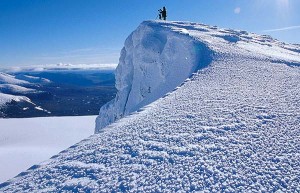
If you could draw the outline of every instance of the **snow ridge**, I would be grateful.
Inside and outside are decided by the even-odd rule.
[[[28,81],[22,80],[17,79],[16,77],[2,72],[0,72],[0,84],[13,84],[17,85],[30,84]]]
[[[222,29],[212,26],[187,22],[147,22],[142,24],[142,29],[146,30],[145,34],[149,34],[149,30],[161,30],[153,34],[158,36],[162,33],[168,33],[167,37],[182,38],[182,45],[192,46],[199,43],[203,49],[200,53],[206,52],[210,62],[203,66],[196,72],[192,73],[203,60],[197,57],[189,61],[196,62],[187,66],[186,76],[192,75],[170,92],[139,110],[98,131],[98,133],[72,146],[42,163],[33,166],[16,177],[0,185],[0,192],[300,192],[300,132],[299,128],[300,122],[300,46],[282,43],[269,37],[236,30]],[[131,78],[143,76],[134,73],[149,72],[153,78],[161,78],[159,69],[157,75],[151,74],[151,70],[142,66],[144,70],[138,70],[129,63],[139,57],[139,54],[128,55],[128,53],[137,53],[138,49],[127,53],[124,49],[119,63],[134,68],[129,70],[119,65],[119,73],[125,80],[119,79],[119,86],[124,86],[124,96],[120,94],[116,97],[125,97],[122,103],[109,103],[116,109],[134,109],[142,106],[143,101],[128,106],[131,97],[129,86],[134,90],[135,84],[142,84],[142,78],[139,83],[130,82]],[[133,35],[128,41],[135,45],[143,44],[134,41]],[[160,85],[160,80],[155,82],[145,79],[147,83]],[[135,65],[139,66],[144,60],[139,60]],[[156,50],[158,43],[150,45]],[[186,44],[190,39],[197,43]],[[150,100],[151,93],[143,100]],[[172,53],[180,55],[180,49]],[[114,109],[107,108],[112,114]],[[155,70],[158,65],[151,65]],[[170,60],[176,56],[169,55]],[[179,76],[181,71],[175,69]],[[149,50],[143,57],[147,57]],[[149,40],[154,36],[148,36]],[[155,38],[150,42],[156,42]],[[157,60],[164,56],[158,56]]]
[[[100,110],[99,115],[96,121],[96,133],[106,126],[125,116],[158,99],[174,89],[195,72],[201,68],[205,67],[210,63],[212,51],[202,42],[191,37],[185,29],[172,29],[163,25],[159,25],[155,22],[147,21],[141,24],[127,39],[121,53],[119,64],[116,70],[116,87],[118,91],[117,95],[114,100],[103,106]]]
[[[1,72],[0,73],[0,108],[5,108],[8,103],[15,102],[22,102],[29,103],[35,106],[37,106],[27,97],[22,95],[41,92],[35,89],[31,88],[32,85],[42,82],[46,83],[50,83],[50,80],[42,78],[30,76],[22,75],[18,75],[16,76]],[[36,107],[37,110],[41,110],[40,107]],[[2,112],[0,112],[0,115],[2,115]]]
[[[31,101],[28,97],[22,96],[17,96],[1,93],[0,94],[0,107],[4,106],[5,104],[13,101],[17,102],[24,101],[29,103],[33,103]]]

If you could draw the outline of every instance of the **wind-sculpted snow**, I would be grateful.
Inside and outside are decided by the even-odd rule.
[[[35,165],[15,178],[0,185],[0,192],[192,192],[300,192],[300,185],[300,114],[299,110],[300,102],[300,59],[298,46],[281,43],[268,37],[245,32],[222,29],[216,27],[184,22],[150,22],[149,25],[156,25],[167,32],[188,34],[193,41],[200,41],[211,55],[211,63],[193,74],[174,90],[163,97],[101,130],[96,134],[76,144],[45,162]]]
[[[188,35],[186,29],[173,29],[168,26],[160,25],[154,22],[143,22],[127,39],[121,53],[119,64],[116,70],[116,87],[118,91],[117,95],[114,100],[101,107],[99,115],[96,122],[96,133],[106,126],[127,115],[156,100],[171,91],[179,85],[195,71],[208,65],[210,61],[212,52],[200,41],[198,41]]]

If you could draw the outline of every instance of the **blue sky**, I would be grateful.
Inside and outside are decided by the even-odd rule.
[[[117,63],[120,51],[126,38],[142,21],[155,19],[159,8],[166,6],[168,13],[168,20],[193,21],[226,28],[240,29],[261,34],[269,34],[280,40],[292,43],[300,43],[300,17],[299,10],[300,4],[299,0],[39,0],[0,0],[0,66],[18,66],[63,63],[81,64],[102,63]]]

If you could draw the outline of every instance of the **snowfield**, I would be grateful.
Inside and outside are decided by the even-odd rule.
[[[33,165],[48,159],[53,155],[56,154],[77,142],[93,134],[94,128],[94,122],[95,116],[84,116],[80,117],[59,117],[37,118],[15,119],[0,119],[0,182],[3,182],[15,176],[19,173]]]
[[[298,45],[285,44],[269,37],[246,32],[220,28],[201,24],[185,22],[160,22],[148,21],[143,23],[126,40],[116,75],[118,93],[116,98],[100,110],[100,115],[97,119],[96,134],[72,146],[42,163],[33,166],[16,177],[0,185],[0,192],[216,192],[300,192],[300,81],[300,49]]]

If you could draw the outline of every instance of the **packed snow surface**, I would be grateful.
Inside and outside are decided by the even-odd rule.
[[[58,117],[15,119],[0,119],[0,182],[3,182],[15,176],[19,173],[33,165],[48,159],[53,155],[56,154],[77,142],[89,136],[93,133],[95,116],[83,116],[79,117]]]
[[[14,178],[0,185],[0,191],[7,192],[175,192],[300,192],[300,111],[300,49],[298,45],[286,44],[265,36],[195,23],[181,22],[150,22],[143,23],[126,41],[117,70],[117,87],[119,91],[117,98],[106,106],[99,114],[106,116],[104,125],[97,120],[97,134],[78,143],[41,164],[37,164]],[[102,128],[107,124],[113,123],[109,127]],[[143,90],[150,86],[150,92]],[[174,86],[172,80],[179,84]],[[169,92],[162,97],[164,92]],[[130,115],[121,119],[126,114]]]

